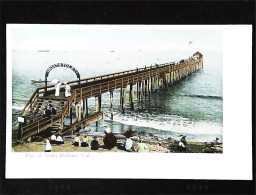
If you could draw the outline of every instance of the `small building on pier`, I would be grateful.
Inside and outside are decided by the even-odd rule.
[[[203,57],[203,56],[198,50],[197,52],[193,54],[194,59],[198,59]]]

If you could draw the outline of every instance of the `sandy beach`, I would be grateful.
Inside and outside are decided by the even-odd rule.
[[[214,143],[190,142],[188,141],[185,148],[179,147],[179,141],[169,137],[165,137],[148,134],[146,135],[141,135],[135,134],[131,139],[133,140],[134,150],[133,152],[138,152],[138,147],[139,139],[142,139],[144,144],[146,144],[148,148],[147,152],[168,153],[222,153],[223,151],[222,144],[215,145]],[[97,139],[99,143],[100,147],[98,150],[91,150],[90,144],[93,139],[93,135],[88,133],[89,143],[89,147],[85,147],[75,146],[72,144],[74,140],[75,135],[65,136],[64,139],[64,144],[59,145],[55,144],[52,144],[52,152],[112,152],[128,152],[124,150],[125,136],[120,134],[115,134],[117,138],[117,144],[114,148],[110,149],[105,149],[103,141],[103,135],[98,136]],[[15,142],[13,144],[13,151],[18,152],[44,152],[45,144],[45,139],[40,137],[36,137],[33,141],[19,143]]]

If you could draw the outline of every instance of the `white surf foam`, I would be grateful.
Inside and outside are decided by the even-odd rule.
[[[158,121],[159,117],[151,117],[143,118],[143,116],[136,116],[134,117],[123,115],[116,113],[114,116],[114,121],[117,122],[127,125],[131,125],[143,127],[154,128],[154,129],[170,131],[179,133],[190,134],[222,134],[223,132],[223,126],[220,124],[212,122],[202,121],[195,122],[188,119],[173,115],[168,117],[166,116],[160,118],[165,120]]]
[[[12,109],[21,110],[24,108],[24,105],[14,106],[13,104]]]

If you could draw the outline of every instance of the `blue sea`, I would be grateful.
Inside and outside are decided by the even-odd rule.
[[[124,130],[131,129],[135,131],[156,134],[163,136],[178,138],[182,135],[187,135],[187,141],[213,141],[217,136],[222,143],[223,127],[223,107],[222,84],[222,52],[218,51],[201,51],[204,56],[204,68],[165,90],[154,91],[151,95],[151,99],[146,99],[140,103],[135,101],[135,110],[132,112],[129,106],[128,95],[129,91],[127,88],[127,96],[125,114],[122,113],[120,103],[119,90],[114,91],[114,121],[110,121],[110,102],[109,93],[102,95],[102,105],[104,114],[104,118],[97,129],[94,123],[85,129],[88,130],[102,132],[106,126],[110,126],[114,132],[123,132]],[[51,51],[47,52],[29,51],[20,51],[14,50],[12,53],[12,97],[13,127],[17,126],[16,120],[21,110],[36,88],[45,84],[32,84],[30,80],[44,80],[44,75],[47,68],[56,63],[67,63],[78,69],[82,78],[97,76],[103,74],[110,73],[143,67],[152,65],[176,61],[192,56],[195,51],[119,51],[112,52],[94,51]],[[55,78],[63,82],[76,79],[75,73],[68,69],[62,68],[56,68],[51,71],[48,78],[50,80]],[[93,111],[95,106],[95,102],[94,98],[89,98],[89,104],[90,110]]]

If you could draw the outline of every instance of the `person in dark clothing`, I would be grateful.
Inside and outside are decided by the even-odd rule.
[[[115,135],[111,132],[110,128],[108,127],[105,132],[105,137],[103,139],[104,145],[107,149],[111,149],[115,147],[117,143],[117,139]]]
[[[83,135],[85,136],[82,136],[82,140],[81,147],[85,147],[89,146],[88,141],[89,141],[89,137],[88,139],[87,135]]]
[[[94,136],[94,139],[91,143],[91,150],[98,150],[99,146],[99,144],[97,140],[97,136]]]
[[[47,107],[45,114],[46,112],[45,116],[47,117],[50,117],[51,113],[51,110],[48,108]]]
[[[186,137],[187,136],[182,136],[181,140],[179,141],[182,142],[185,146],[187,144]]]
[[[52,115],[56,115],[56,110],[53,106],[51,109],[51,113]]]

